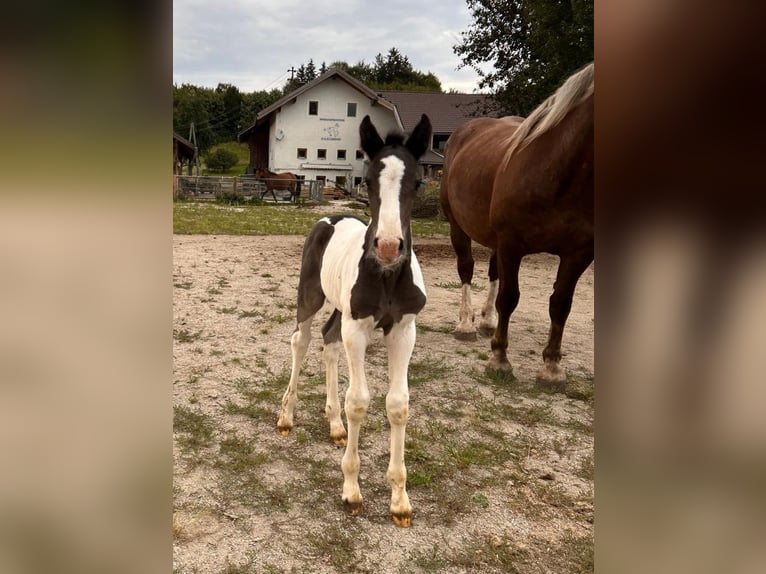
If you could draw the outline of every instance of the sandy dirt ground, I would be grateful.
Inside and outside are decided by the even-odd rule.
[[[511,320],[509,355],[516,380],[496,380],[484,373],[490,340],[456,341],[450,333],[457,321],[460,292],[449,238],[415,239],[415,248],[425,277],[429,302],[418,318],[418,337],[411,365],[410,412],[406,458],[410,479],[408,488],[414,511],[412,528],[399,530],[390,520],[385,472],[388,459],[388,425],[385,416],[386,370],[382,334],[373,341],[368,353],[368,375],[372,401],[360,440],[360,482],[365,501],[362,516],[346,517],[340,502],[342,449],[332,446],[324,413],[324,386],[320,328],[328,313],[321,313],[303,370],[294,433],[284,438],[275,431],[279,405],[290,366],[290,336],[295,327],[294,308],[303,236],[174,236],[174,572],[580,572],[592,569],[593,507],[593,266],[581,278],[564,336],[562,362],[571,380],[566,393],[546,394],[533,385],[549,328],[547,304],[559,259],[543,254],[526,257],[520,275],[521,301]],[[477,313],[486,293],[487,251],[477,247],[473,300]],[[341,405],[348,378],[344,359],[341,363]]]

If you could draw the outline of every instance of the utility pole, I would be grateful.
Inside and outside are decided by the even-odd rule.
[[[290,66],[292,67],[286,71],[291,72],[291,82],[294,78],[294,75],[297,70],[294,69],[294,66]]]
[[[196,175],[199,176],[200,174],[200,165],[196,135],[194,122],[191,122],[190,127],[189,141],[193,144],[194,148],[194,160],[196,168]]]

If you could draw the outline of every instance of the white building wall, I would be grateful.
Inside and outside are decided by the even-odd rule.
[[[320,84],[298,96],[294,103],[284,105],[273,117],[270,127],[269,165],[272,171],[280,172],[289,171],[311,180],[324,175],[329,183],[344,175],[352,185],[355,177],[364,177],[364,159],[356,159],[356,151],[360,149],[359,126],[365,115],[369,115],[383,139],[389,131],[398,128],[394,112],[380,105],[373,105],[369,98],[340,79],[329,78]],[[357,103],[356,117],[347,117],[347,103]],[[318,101],[318,115],[309,115],[309,101]],[[298,159],[297,148],[304,148],[308,151],[305,159]],[[346,150],[346,160],[339,160],[337,156],[338,150]],[[318,149],[326,149],[326,159],[318,159]]]

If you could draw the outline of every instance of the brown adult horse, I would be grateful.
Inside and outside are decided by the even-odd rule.
[[[551,327],[543,354],[544,367],[538,376],[539,382],[560,386],[566,382],[566,375],[561,367],[561,341],[577,281],[593,260],[593,66],[592,62],[568,78],[558,90],[533,111],[508,140],[504,161],[497,172],[489,213],[489,224],[497,235],[498,272],[501,278],[497,301],[498,323],[493,337],[491,366],[503,370],[511,369],[506,352],[508,345],[508,322],[519,300],[519,265],[524,254],[545,252],[560,256],[559,266],[549,304]]]
[[[298,193],[297,183],[298,179],[296,175],[290,172],[278,173],[272,172],[265,168],[256,168],[255,173],[256,177],[263,180],[266,186],[266,193],[271,192],[276,203],[277,199],[275,191],[290,191],[291,200],[297,197]]]
[[[470,288],[474,270],[474,260],[472,256],[472,240],[492,249],[489,265],[489,286],[487,299],[481,311],[482,319],[478,330],[487,337],[494,333],[497,322],[495,302],[498,286],[497,261],[495,250],[497,241],[496,234],[488,225],[488,219],[492,190],[497,169],[505,155],[505,148],[496,144],[512,133],[524,119],[515,115],[503,118],[479,118],[471,120],[453,132],[447,143],[440,192],[442,210],[450,224],[450,238],[457,257],[457,267],[462,286],[462,293],[458,324],[454,332],[456,338],[462,340],[476,340]],[[475,158],[482,158],[478,163]]]
[[[566,382],[566,375],[560,366],[562,333],[570,310],[574,291],[579,278],[593,260],[593,122],[594,66],[589,64],[566,80],[564,84],[514,129],[506,129],[506,136],[496,139],[494,143],[503,153],[476,149],[470,157],[461,157],[460,150],[453,150],[455,160],[448,168],[447,194],[450,201],[456,193],[472,191],[476,195],[492,195],[488,203],[486,198],[460,204],[451,201],[450,210],[453,215],[466,203],[474,215],[470,219],[462,207],[463,219],[472,221],[472,227],[463,231],[472,237],[473,228],[484,229],[484,234],[490,238],[500,283],[496,303],[498,318],[491,344],[493,354],[489,364],[490,368],[507,371],[512,370],[506,354],[508,343],[507,336],[509,319],[519,300],[518,272],[523,255],[546,251],[559,256],[560,262],[549,306],[551,324],[548,341],[543,353],[544,367],[538,376],[538,382],[559,386]],[[472,174],[495,171],[491,191],[474,187]],[[487,182],[478,177],[479,184]]]

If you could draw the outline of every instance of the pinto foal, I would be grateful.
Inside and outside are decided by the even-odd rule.
[[[408,419],[408,366],[416,339],[415,318],[427,300],[421,269],[412,248],[410,216],[418,185],[418,160],[428,148],[432,125],[424,114],[407,141],[400,134],[389,134],[384,143],[367,115],[360,125],[361,147],[370,159],[367,178],[371,219],[368,225],[353,216],[336,216],[322,219],[311,229],[304,244],[298,289],[297,326],[291,338],[292,368],[289,385],[283,397],[277,430],[286,436],[292,431],[299,371],[310,341],[312,320],[327,299],[335,309],[322,329],[327,390],[326,415],[330,423],[330,434],[335,444],[347,446],[341,464],[344,477],[342,499],[347,510],[356,516],[362,510],[362,500],[358,480],[360,461],[358,450],[359,430],[371,400],[364,370],[365,352],[374,329],[382,327],[388,354],[389,389],[386,399],[387,416],[391,426],[390,455],[387,478],[392,488],[390,509],[394,523],[404,528],[411,525],[412,510],[406,490],[406,469],[404,463],[405,426]],[[338,394],[338,363],[341,345],[345,349],[349,371],[349,383],[344,406],[348,424],[348,435],[342,422]]]

